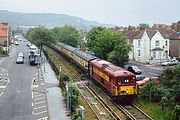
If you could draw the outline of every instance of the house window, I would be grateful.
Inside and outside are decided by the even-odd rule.
[[[165,41],[165,46],[167,46],[167,41]]]
[[[142,55],[140,54],[140,50],[138,50],[138,56]]]
[[[140,40],[138,40],[138,46],[140,46]]]
[[[156,52],[154,50],[153,55],[153,57],[156,58]]]
[[[159,40],[156,41],[156,46],[159,46]]]

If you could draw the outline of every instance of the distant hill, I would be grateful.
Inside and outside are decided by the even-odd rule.
[[[110,27],[114,25],[112,25],[102,24],[94,21],[90,21],[83,19],[79,17],[76,17],[63,14],[45,13],[26,13],[12,12],[4,10],[0,10],[0,23],[2,22],[6,22],[10,24],[12,27],[23,26],[35,26],[40,25],[48,27],[57,27],[65,25],[69,25],[73,26],[77,28],[88,28],[88,29],[94,26],[103,26]]]

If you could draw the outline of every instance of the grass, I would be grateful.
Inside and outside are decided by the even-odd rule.
[[[93,112],[89,107],[88,105],[82,97],[81,94],[78,98],[79,105],[82,105],[84,108],[85,116],[86,120],[94,120],[96,118]]]
[[[155,120],[167,120],[171,119],[169,118],[171,113],[164,110],[162,110],[162,108],[159,104],[155,103],[151,103],[146,101],[139,101],[138,106],[139,107],[152,118]]]

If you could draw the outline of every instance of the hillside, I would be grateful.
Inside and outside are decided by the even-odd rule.
[[[5,22],[9,23],[12,27],[23,26],[35,26],[40,25],[48,27],[54,27],[66,25],[70,25],[79,28],[91,28],[93,26],[99,26],[97,25],[106,26],[113,26],[111,25],[100,24],[100,23],[94,21],[90,21],[83,19],[79,17],[76,17],[63,14],[45,13],[26,13],[12,12],[4,10],[0,10],[0,22]]]

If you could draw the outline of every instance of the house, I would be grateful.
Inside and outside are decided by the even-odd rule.
[[[169,40],[168,38],[170,33],[169,31],[169,35],[167,31],[165,33],[165,30],[151,29],[146,29],[142,31],[139,34],[134,37],[133,42],[133,54],[134,60],[139,62],[146,63],[154,64],[158,64],[164,60],[170,59],[169,58]],[[171,31],[173,32],[172,28]]]
[[[10,29],[9,31],[10,28],[7,23],[0,23],[0,52],[2,52],[4,47],[5,47],[9,46],[9,40],[10,36],[9,38],[10,34],[9,33]]]
[[[133,38],[140,33],[140,30],[126,30],[128,31],[124,31],[123,33],[128,39],[128,43],[131,47],[131,51],[129,53],[129,59],[132,60],[133,60],[134,57],[133,54],[134,56],[133,51]]]
[[[169,50],[170,48],[170,57],[173,57],[171,58],[176,57],[180,57],[180,22],[179,20],[177,27],[177,32],[175,32],[169,36],[170,45]]]

